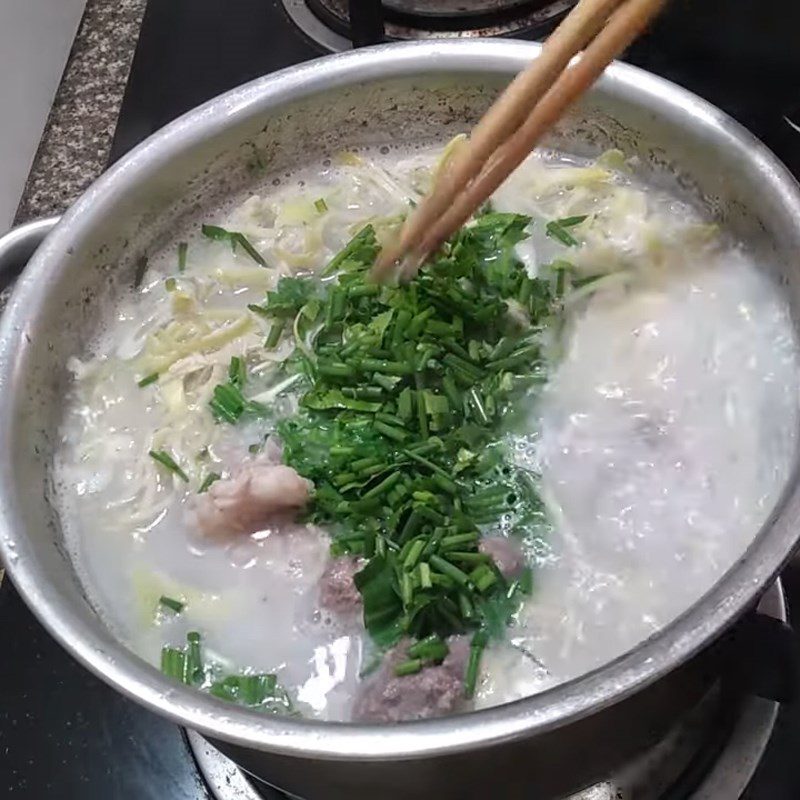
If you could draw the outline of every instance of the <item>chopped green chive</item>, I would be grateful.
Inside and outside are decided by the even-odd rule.
[[[237,356],[233,356],[230,361],[228,373],[229,382],[233,385],[239,388],[243,387],[246,379],[246,368],[244,359]]]
[[[238,245],[247,253],[250,258],[261,266],[266,267],[268,266],[264,259],[248,239],[240,232],[232,232],[218,226],[203,224],[201,230],[204,236],[216,241],[229,241],[233,250]]]
[[[446,643],[437,635],[433,634],[413,644],[407,651],[409,657],[413,659],[418,659],[424,662],[434,662],[441,661],[449,654],[449,649]]]
[[[314,205],[317,212],[321,214],[326,212],[328,210],[328,206],[323,198],[320,198],[314,201]]]
[[[395,674],[400,677],[418,673],[423,669],[423,661],[419,659],[412,659],[401,663],[395,667]]]
[[[374,372],[387,375],[403,376],[412,374],[414,370],[412,365],[403,363],[369,358],[361,359],[359,366],[362,371]]]
[[[196,632],[189,632],[187,635],[187,648],[185,668],[185,673],[187,682],[195,685],[203,682],[204,676],[204,672],[201,655],[200,644],[200,634]]]
[[[265,342],[265,347],[268,349],[274,349],[278,345],[285,326],[285,320],[281,320],[272,323],[268,336]]]
[[[378,373],[374,373],[373,379],[381,388],[389,392],[393,391],[400,381],[400,377],[392,377]]]
[[[387,477],[377,485],[362,495],[363,500],[368,500],[386,493],[396,484],[402,479],[402,473],[396,472]]]
[[[557,219],[556,223],[562,227],[572,227],[580,224],[584,222],[588,217],[588,215],[578,215]]]
[[[343,363],[325,363],[323,364],[318,364],[317,369],[318,373],[327,377],[340,378],[350,378],[355,376],[355,370],[350,365]]]
[[[237,232],[232,241],[236,244],[240,245],[250,257],[254,261],[263,267],[267,267],[267,263],[257,250],[243,234]]]
[[[292,703],[286,691],[278,683],[275,674],[246,674],[242,675],[231,675],[214,681],[207,689],[210,694],[226,701],[271,712],[292,712]],[[166,675],[182,683],[189,685],[200,686],[205,683],[207,674],[216,672],[218,668],[204,664],[202,656],[201,637],[197,631],[187,633],[185,648],[166,646],[161,649],[161,671]]]
[[[476,531],[472,531],[448,536],[442,539],[441,546],[443,550],[447,550],[459,548],[465,545],[477,543],[479,539],[479,533]]]
[[[449,551],[446,554],[447,559],[454,562],[470,565],[471,564],[484,564],[491,561],[491,557],[487,554],[479,552]]]
[[[190,481],[187,475],[175,461],[169,453],[165,451],[156,451],[150,450],[149,453],[150,457],[174,474],[178,476],[182,481],[186,482]]]
[[[213,483],[221,478],[221,475],[215,472],[211,472],[205,477],[198,490],[199,494],[205,493],[210,487]]]
[[[166,646],[162,648],[161,657],[161,671],[169,677],[182,683],[186,682],[186,655],[182,649]]]
[[[138,381],[137,385],[140,387],[145,387],[157,381],[159,377],[159,373],[155,372],[144,377]]]
[[[351,300],[363,297],[369,297],[379,295],[381,290],[379,285],[375,284],[366,284],[349,287],[347,295],[349,300]]]
[[[469,574],[470,580],[481,593],[485,593],[491,586],[497,582],[497,576],[493,569],[486,564],[481,564]]]
[[[468,575],[454,565],[450,563],[443,558],[437,555],[432,555],[429,560],[430,566],[442,574],[452,579],[462,585],[468,585],[470,582]]]
[[[574,216],[551,221],[546,224],[546,235],[557,240],[566,246],[577,246],[580,242],[566,229],[578,225],[587,219],[586,215],[581,216]]]
[[[404,430],[377,420],[374,424],[374,429],[389,438],[395,441],[402,442],[408,437],[408,433]]]
[[[470,647],[470,653],[467,665],[464,684],[464,691],[466,699],[471,699],[474,695],[479,671],[481,658],[484,650],[488,642],[488,634],[483,630],[479,630],[473,636]]]
[[[181,272],[185,271],[186,267],[187,259],[188,244],[185,242],[178,242],[178,271]]]
[[[238,688],[239,690],[239,699],[245,706],[257,706],[262,704],[266,700],[274,696],[277,688],[277,680],[275,675],[271,674],[256,674],[254,675],[246,675],[239,678]]]
[[[413,570],[422,555],[426,545],[425,539],[418,539],[412,543],[403,561],[404,567],[408,570]]]
[[[426,562],[419,563],[419,572],[421,588],[426,589],[432,588],[431,572],[429,564]]]
[[[246,372],[243,360],[235,356],[231,361],[228,382],[214,387],[212,399],[209,403],[212,413],[219,420],[234,424],[246,413],[258,417],[266,416],[267,410],[263,405],[246,399],[242,393],[242,388],[246,379]]]
[[[185,603],[170,597],[162,595],[159,600],[159,605],[164,608],[177,614],[181,613],[185,607]]]
[[[415,397],[415,403],[417,411],[417,419],[420,437],[423,441],[429,438],[430,433],[427,416],[428,411],[425,393],[422,388],[423,384],[422,378],[418,372],[415,376],[415,384],[416,388]]]

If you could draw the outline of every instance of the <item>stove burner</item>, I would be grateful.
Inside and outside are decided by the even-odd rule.
[[[419,16],[440,17],[454,17],[493,14],[522,6],[548,6],[548,0],[540,0],[536,3],[529,0],[383,0],[383,6],[392,11]]]
[[[577,0],[382,0],[307,0],[281,0],[291,20],[309,37],[329,50],[338,51],[349,49],[355,40],[357,44],[369,44],[384,40],[408,40],[440,37],[449,38],[525,35],[536,36],[545,35],[574,4]],[[366,37],[351,33],[351,7],[354,19],[368,19],[369,33]]]

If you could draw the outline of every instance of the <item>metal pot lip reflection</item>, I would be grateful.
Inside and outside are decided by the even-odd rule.
[[[35,552],[24,527],[19,497],[41,489],[17,485],[12,460],[15,418],[19,417],[30,320],[45,313],[53,276],[59,275],[62,257],[95,228],[99,210],[107,203],[117,203],[134,188],[155,178],[177,153],[210,139],[237,123],[258,118],[286,104],[335,89],[394,78],[465,75],[509,79],[540,51],[540,45],[506,40],[460,40],[392,44],[322,58],[256,80],[220,96],[180,117],[138,146],[93,184],[68,212],[34,256],[19,282],[0,324],[0,382],[6,402],[0,405],[0,551],[14,584],[45,627],[77,659],[119,691],[180,724],[235,745],[282,754],[334,760],[402,760],[494,745],[552,730],[607,707],[639,691],[694,655],[737,618],[769,584],[791,553],[800,535],[794,523],[800,516],[800,494],[797,465],[777,507],[746,552],[703,598],[676,620],[630,652],[584,676],[506,705],[455,716],[386,726],[319,722],[261,716],[171,682],[114,638],[99,618],[60,602],[58,590]],[[800,189],[792,176],[763,144],[729,116],[684,89],[634,67],[614,63],[589,99],[604,96],[648,109],[657,119],[679,120],[697,136],[747,162],[775,208],[792,209],[800,220]],[[789,245],[800,253],[800,222]]]

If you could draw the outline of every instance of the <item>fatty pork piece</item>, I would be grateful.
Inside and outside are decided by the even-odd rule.
[[[269,456],[262,456],[244,464],[231,478],[217,480],[209,487],[208,491],[196,498],[194,512],[197,526],[204,535],[214,537],[248,535],[262,529],[272,522],[285,520],[292,517],[308,502],[313,485],[290,467],[275,463]]]
[[[348,614],[360,610],[362,603],[361,596],[354,582],[354,576],[363,566],[363,560],[345,556],[330,559],[320,579],[320,605],[327,610],[342,614]]]
[[[411,643],[407,640],[402,641],[386,655],[378,672],[364,682],[355,700],[353,710],[353,720],[358,722],[387,723],[444,716],[459,711],[464,702],[464,677],[470,649],[468,637],[453,637],[448,642],[450,652],[441,664],[426,667],[416,674],[397,676],[394,671],[397,665],[408,659],[407,650]]]

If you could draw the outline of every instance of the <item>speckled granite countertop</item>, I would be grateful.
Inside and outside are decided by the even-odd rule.
[[[147,0],[89,0],[40,143],[16,217],[16,223],[62,213],[105,168],[130,67]]]

